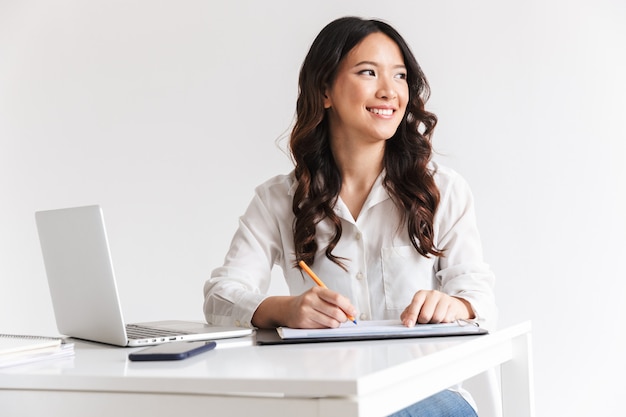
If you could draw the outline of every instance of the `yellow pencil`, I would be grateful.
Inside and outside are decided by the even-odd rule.
[[[305,262],[301,260],[299,263],[299,266],[314,280],[317,285],[323,288],[328,288],[324,283],[310,268]],[[349,315],[347,315],[348,319],[352,321],[355,324],[357,324],[356,320],[353,316]]]

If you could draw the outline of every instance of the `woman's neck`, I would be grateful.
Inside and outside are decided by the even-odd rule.
[[[334,157],[342,178],[342,183],[340,193],[341,198],[350,211],[354,219],[356,220],[375,182],[383,168],[384,144],[375,145],[354,147],[350,148],[346,147],[341,147],[338,149],[333,149]]]

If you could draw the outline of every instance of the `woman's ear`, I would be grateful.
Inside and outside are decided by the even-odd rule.
[[[330,98],[329,97],[329,93],[328,88],[325,88],[324,93],[324,98],[323,100],[324,108],[327,109],[332,107],[332,102]]]

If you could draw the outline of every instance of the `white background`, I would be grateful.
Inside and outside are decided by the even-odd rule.
[[[0,332],[57,334],[34,222],[35,210],[90,204],[103,205],[126,321],[167,318],[202,319],[202,285],[212,269],[220,265],[240,216],[258,184],[270,176],[291,170],[290,159],[282,152],[294,114],[298,69],[315,35],[328,21],[347,14],[386,19],[405,36],[428,77],[433,91],[429,106],[441,119],[433,140],[438,160],[465,175],[474,190],[486,258],[496,273],[501,326],[532,319],[535,357],[536,409],[539,416],[585,416],[616,415],[624,386],[626,213],[626,3],[617,0],[479,1],[224,1],[75,1],[0,0]]]

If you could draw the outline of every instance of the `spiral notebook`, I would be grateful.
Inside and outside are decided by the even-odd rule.
[[[61,345],[63,339],[59,338],[26,335],[4,334],[0,334],[0,357],[41,349],[45,349],[49,348],[54,349]]]
[[[66,343],[62,338],[30,335],[4,334],[0,334],[0,369],[14,366],[55,359],[72,357],[74,354],[74,347],[73,343]]]

